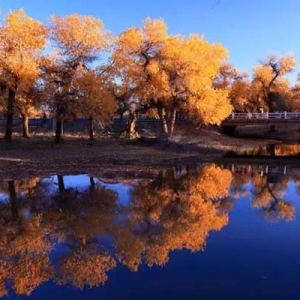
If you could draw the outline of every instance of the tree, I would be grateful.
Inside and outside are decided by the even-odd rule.
[[[81,67],[82,68],[88,70],[89,65],[97,60],[101,51],[106,49],[111,39],[108,33],[104,30],[102,21],[91,16],[82,16],[75,14],[65,17],[51,16],[51,37],[56,47],[54,55],[45,59],[45,78],[49,97],[56,115],[57,122],[55,140],[57,142],[61,141],[62,129],[62,121],[74,113],[75,107],[81,104],[81,99],[78,95],[81,91],[77,90],[74,85],[74,78]]]
[[[249,90],[250,84],[248,80],[248,74],[244,72],[241,72],[232,66],[229,62],[224,62],[221,66],[217,75],[214,81],[214,87],[218,89],[223,89],[228,91],[228,96],[233,107],[235,111],[250,111],[249,94]]]
[[[16,107],[22,118],[22,134],[24,138],[28,138],[30,137],[29,126],[29,117],[37,116],[40,115],[39,108],[39,104],[41,104],[42,95],[37,84],[35,84],[26,91],[21,92],[16,95],[17,102]]]
[[[114,76],[121,81],[126,90],[132,91],[131,98],[139,100],[144,110],[154,109],[161,122],[163,139],[172,137],[174,129],[177,110],[184,110],[194,118],[206,124],[218,124],[230,114],[232,108],[227,98],[227,91],[212,88],[213,79],[218,72],[222,60],[226,58],[227,52],[220,44],[211,44],[197,34],[189,37],[167,35],[167,25],[161,20],[153,20],[147,19],[141,28],[131,28],[120,34],[112,55],[112,61],[115,65],[116,72]]]
[[[95,120],[105,124],[111,122],[112,117],[114,113],[117,109],[117,103],[115,98],[111,91],[111,82],[109,82],[108,77],[106,73],[106,69],[100,68],[96,70],[91,70],[85,71],[84,69],[80,68],[77,73],[74,77],[74,81],[73,85],[74,89],[78,91],[77,96],[79,104],[74,111],[76,115],[81,115],[89,118],[89,137],[91,141],[94,139],[93,122]]]
[[[295,57],[292,55],[288,55],[284,56],[272,56],[268,58],[258,66],[254,68],[253,84],[256,85],[257,92],[256,95],[257,101],[259,105],[270,111],[279,110],[285,110],[289,109],[289,105],[286,102],[290,97],[286,95],[289,88],[289,81],[284,76],[293,71],[296,64]]]
[[[0,26],[0,76],[2,84],[8,89],[8,94],[6,104],[6,128],[5,139],[10,141],[12,138],[12,134],[13,118],[15,113],[16,103],[16,95],[31,88],[39,76],[40,74],[39,68],[40,60],[40,55],[45,46],[48,33],[47,28],[39,22],[27,16],[23,10],[19,10],[14,12],[9,13],[6,18],[4,24]]]

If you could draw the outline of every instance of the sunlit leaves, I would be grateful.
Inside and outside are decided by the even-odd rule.
[[[219,44],[211,44],[199,35],[192,35],[188,38],[178,35],[168,35],[166,24],[161,20],[146,19],[141,28],[132,28],[122,33],[117,40],[112,56],[112,60],[115,64],[117,78],[121,79],[122,84],[132,89],[132,97],[138,98],[143,106],[149,109],[162,110],[156,114],[162,119],[168,113],[173,113],[177,110],[183,109],[190,112],[193,116],[205,123],[219,124],[231,112],[232,108],[228,100],[226,91],[215,91],[212,86],[213,79],[217,74],[222,61],[227,55],[226,49]],[[172,134],[172,125],[170,125],[168,135]]]
[[[109,34],[104,29],[102,21],[91,16],[81,16],[77,14],[73,14],[66,17],[51,16],[51,20],[52,38],[56,43],[61,51],[61,56],[68,56],[72,60],[83,60],[87,62],[97,57],[101,51],[107,47],[110,40]]]
[[[116,243],[117,255],[121,262],[136,271],[139,265],[144,261],[148,266],[157,265],[161,266],[167,263],[171,251],[182,249],[188,249],[192,251],[199,251],[205,247],[206,239],[210,231],[215,230],[219,230],[228,223],[228,216],[219,209],[219,205],[229,194],[229,189],[232,176],[230,171],[224,170],[214,165],[210,165],[197,172],[193,173],[188,176],[177,177],[171,173],[161,173],[154,181],[142,182],[134,189],[130,217],[124,229],[118,228],[116,232],[117,236]]]
[[[35,20],[27,16],[23,10],[19,10],[14,12],[9,13],[4,23],[0,28],[0,70],[6,85],[11,88],[14,89],[21,86],[24,88],[29,88],[39,75],[39,56],[40,52],[45,46],[48,33],[46,26]]]
[[[258,88],[257,92],[256,97],[259,97],[260,105],[264,107],[269,110],[286,110],[291,105],[287,102],[291,101],[292,96],[288,95],[289,89],[289,83],[288,79],[284,77],[289,73],[292,72],[296,65],[295,55],[287,55],[285,56],[272,56],[268,58],[263,62],[259,65],[254,68],[253,82],[256,83],[256,89]]]
[[[89,247],[90,248],[80,250],[76,252],[72,253],[72,255],[61,262],[60,271],[61,276],[58,280],[58,284],[71,284],[78,288],[83,289],[85,285],[92,287],[98,286],[105,283],[108,279],[107,272],[115,267],[116,263],[114,259],[107,253],[99,253],[101,249],[96,249]]]
[[[80,69],[78,69],[74,78],[72,86],[78,92],[77,96],[79,100],[76,105],[73,110],[77,115],[88,116],[93,116],[96,120],[100,120],[102,122],[106,122],[110,120],[117,108],[117,104],[115,98],[109,89],[111,88],[110,83],[101,72],[91,70],[87,71]]]

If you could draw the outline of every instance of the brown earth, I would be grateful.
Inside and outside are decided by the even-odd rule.
[[[19,179],[36,176],[43,177],[56,174],[81,174],[85,173],[95,176],[108,178],[121,177],[146,177],[162,168],[185,164],[193,164],[211,162],[224,156],[229,151],[235,152],[275,142],[271,140],[250,138],[252,139],[236,138],[224,135],[217,130],[207,129],[197,129],[190,127],[177,129],[172,142],[167,145],[157,144],[154,139],[148,138],[141,141],[129,141],[124,139],[107,136],[99,136],[92,142],[88,142],[87,137],[66,136],[62,144],[57,145],[52,142],[53,138],[48,136],[36,136],[30,139],[15,138],[14,142],[10,143],[0,139],[0,179]]]

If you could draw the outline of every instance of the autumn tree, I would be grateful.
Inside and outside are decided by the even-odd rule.
[[[235,111],[250,111],[249,94],[250,83],[248,79],[248,74],[245,72],[241,72],[237,69],[232,66],[229,62],[224,62],[221,66],[213,84],[215,88],[219,89],[223,89],[228,91],[228,97]]]
[[[292,55],[288,55],[284,56],[272,56],[268,58],[259,65],[254,68],[253,83],[252,89],[257,91],[253,96],[255,96],[259,105],[263,107],[268,111],[285,110],[290,110],[290,103],[291,99],[289,93],[289,81],[285,76],[293,71],[296,64],[295,57]]]
[[[223,199],[227,199],[231,180],[232,179],[230,171],[221,169],[215,165],[210,165],[198,170],[192,170],[184,175],[180,175],[173,171],[163,171],[153,180],[140,182],[133,190],[129,214],[124,225],[114,227],[114,234],[118,260],[133,270],[137,270],[140,264],[145,263],[149,266],[156,265],[163,265],[167,263],[171,251],[182,249],[188,249],[192,251],[197,251],[204,249],[206,241],[210,231],[222,229],[228,222],[227,212],[223,211],[220,205]]]
[[[89,117],[89,137],[91,141],[94,139],[94,135],[93,124],[94,120],[98,121],[104,124],[110,123],[113,115],[117,108],[117,104],[116,99],[114,95],[111,90],[111,83],[107,75],[107,70],[100,67],[95,70],[89,70],[87,71],[82,68],[79,69],[74,78],[73,86],[75,90],[79,91],[77,94],[77,99],[79,104],[74,110],[75,115],[81,115],[85,117]]]
[[[154,109],[161,122],[163,138],[171,137],[173,133],[177,110],[184,110],[194,118],[206,124],[219,124],[231,111],[231,106],[227,98],[227,91],[212,88],[213,79],[218,72],[222,60],[226,58],[227,52],[220,44],[211,44],[202,37],[197,35],[192,35],[187,38],[177,35],[168,35],[166,24],[161,20],[155,20],[147,19],[141,28],[131,28],[120,34],[112,55],[112,60],[116,67],[115,75],[126,89],[132,91],[131,98],[139,100],[144,109]]]
[[[39,65],[41,52],[45,47],[47,36],[47,28],[39,22],[27,16],[23,10],[19,10],[8,14],[4,22],[0,27],[0,73],[1,83],[7,88],[8,92],[6,103],[6,126],[5,139],[10,140],[12,139],[12,133],[13,119],[16,107],[16,95],[30,89],[40,75]]]
[[[41,104],[42,104],[42,94],[38,84],[37,83],[28,89],[28,90],[20,92],[16,97],[17,101],[16,107],[16,111],[21,115],[22,121],[22,135],[25,139],[30,137],[29,126],[29,117],[36,117],[41,115],[41,113],[39,109]]]
[[[110,36],[104,29],[102,21],[92,16],[82,16],[75,14],[65,17],[51,16],[51,38],[55,47],[55,54],[46,58],[44,62],[45,78],[49,99],[49,101],[52,105],[55,112],[57,122],[55,138],[56,142],[61,141],[62,129],[62,121],[74,113],[75,107],[82,106],[80,93],[87,93],[76,89],[77,85],[74,85],[74,77],[79,73],[79,68],[89,70],[90,64],[96,61],[99,57],[100,52],[106,49],[110,41]],[[85,88],[92,86],[93,90],[96,86],[92,81],[89,85],[85,85]],[[91,73],[85,76],[86,80]],[[89,80],[94,80],[90,75]]]

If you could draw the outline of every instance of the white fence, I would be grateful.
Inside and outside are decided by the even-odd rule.
[[[288,119],[292,120],[296,119],[300,119],[300,112],[267,112],[263,113],[233,113],[227,118],[228,122],[230,120],[242,120],[261,119],[271,120],[278,119]]]

